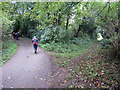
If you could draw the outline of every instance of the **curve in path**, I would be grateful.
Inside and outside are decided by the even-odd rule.
[[[43,51],[38,48],[38,54],[34,54],[32,45],[30,40],[25,39],[21,39],[17,41],[17,43],[19,46],[19,47],[16,53],[2,68],[2,82],[3,88],[48,88],[49,86],[47,81],[51,78],[51,62],[49,58]]]

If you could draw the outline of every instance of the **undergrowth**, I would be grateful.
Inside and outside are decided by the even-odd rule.
[[[102,49],[100,44],[95,42],[95,41],[87,39],[75,39],[77,40],[72,40],[67,43],[48,43],[44,45],[40,44],[42,45],[40,46],[49,51],[55,51],[52,53],[51,54],[56,56],[55,60],[53,60],[54,63],[59,66],[64,67],[65,71],[69,72],[68,73],[68,75],[64,76],[64,81],[57,82],[62,85],[65,80],[66,83],[67,81],[68,85],[65,87],[74,88],[109,88],[114,87],[118,88],[118,87],[120,84],[120,74],[119,76],[120,70],[118,69],[120,64],[118,61],[114,60],[110,54],[110,53],[109,49]],[[72,64],[76,59],[77,58],[81,57],[81,55],[84,56],[77,61],[73,64]],[[89,51],[89,53],[85,55],[83,54],[88,51]],[[94,48],[93,49],[89,49],[92,47]],[[92,46],[97,46],[95,47]],[[71,83],[72,81],[72,85]]]
[[[3,41],[2,46],[2,60],[0,62],[0,66],[1,66],[6,62],[16,53],[17,45],[13,40],[9,40],[7,41]]]
[[[118,88],[118,87],[120,84],[120,74],[119,76],[120,70],[118,69],[120,64],[120,63],[112,58],[113,57],[109,55],[109,51],[105,50],[97,49],[99,50],[95,50],[90,53],[85,57],[84,57],[72,67],[69,69],[68,70],[69,74],[69,78],[71,76],[78,79],[79,81],[83,81],[83,82],[88,84],[88,87],[104,88],[108,88],[113,87]],[[85,84],[80,85],[78,84],[79,82],[78,83],[74,85],[70,85],[70,86],[75,87],[85,87]],[[76,82],[77,81],[73,82],[76,83]]]
[[[96,41],[92,40],[88,39],[90,38],[76,38],[72,40],[70,40],[67,42],[61,42],[55,43],[53,42],[44,44],[40,44],[38,45],[48,51],[52,51],[49,53],[52,55],[56,55],[54,56],[58,57],[60,58],[56,58],[54,61],[57,65],[62,66],[68,66],[70,62],[71,64],[72,60],[84,53],[85,51],[89,50],[94,43]]]
[[[82,51],[81,52],[88,48],[94,43],[92,39],[91,41],[89,38],[76,38],[72,40],[70,40],[67,42],[61,42],[55,43],[53,42],[44,44],[40,43],[39,46],[45,49],[45,50],[55,52],[55,55],[59,55],[65,57],[66,58],[70,56],[75,57],[71,55],[74,53],[78,52]],[[66,57],[65,55],[66,53]]]

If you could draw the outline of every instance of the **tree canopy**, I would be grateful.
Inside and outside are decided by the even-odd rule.
[[[110,38],[114,40],[112,41],[118,41],[115,39],[118,39],[118,22],[119,24],[118,17],[118,11],[119,7],[118,2],[15,2],[17,3],[9,2],[2,2],[1,4],[2,8],[1,13],[2,11],[2,17],[3,31],[4,35],[8,34],[10,32],[15,32],[19,31],[20,32],[26,36],[31,38],[32,37],[35,35],[42,39],[40,40],[44,42],[49,42],[54,41],[56,42],[61,40],[62,39],[67,38],[69,39],[75,37],[81,37],[87,34],[92,38],[96,37],[97,34],[95,33],[101,32],[104,36],[106,38]],[[10,27],[14,29],[11,30]],[[114,44],[116,43],[118,42],[114,42]],[[5,24],[5,28],[4,26]]]

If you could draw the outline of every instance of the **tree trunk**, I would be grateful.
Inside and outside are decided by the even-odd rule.
[[[78,35],[81,29],[81,25],[79,25],[79,27],[77,31],[74,36],[74,37],[78,37]]]
[[[59,12],[57,24],[60,25],[61,25],[61,14]]]
[[[70,17],[68,13],[66,25],[66,32],[68,29],[69,21]]]

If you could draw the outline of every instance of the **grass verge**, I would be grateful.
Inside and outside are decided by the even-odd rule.
[[[112,87],[119,88],[120,82],[120,70],[118,69],[120,64],[119,62],[115,60],[109,55],[108,51],[102,50],[98,49],[100,50],[93,51],[86,57],[83,58],[72,67],[71,66],[69,70],[68,68],[69,76],[71,76],[78,79],[80,81],[84,81],[82,82],[87,83],[88,87],[95,88],[108,88]],[[85,87],[85,84],[79,84],[79,82],[77,81],[73,82],[78,84],[70,85],[70,86],[75,87],[82,88],[80,87]],[[69,81],[68,78],[67,80]]]
[[[68,46],[70,50],[73,50],[70,52],[56,52],[55,49],[57,45],[53,47],[51,44],[52,49],[54,52],[50,54],[55,55],[56,58],[53,61],[56,65],[62,67],[62,70],[68,72],[64,77],[65,78],[60,80],[62,81],[56,83],[56,86],[58,83],[59,87],[62,87],[64,84],[64,87],[75,88],[110,88],[112,87],[119,88],[120,82],[120,70],[118,69],[120,64],[119,62],[114,59],[110,53],[110,51],[106,49],[101,49],[101,46],[97,43],[90,41],[92,42],[87,42],[87,45],[83,44],[81,44],[73,46]],[[89,49],[96,44],[96,47],[92,49]],[[61,72],[61,73],[58,74],[62,74],[62,72],[61,71],[57,70],[57,72]],[[76,60],[76,58],[80,58],[79,57],[81,58],[77,61]],[[67,48],[61,46],[62,49]],[[84,53],[89,52],[86,54]],[[74,63],[75,60],[76,62]],[[73,63],[75,64],[70,64]],[[84,43],[83,41],[82,43]],[[76,48],[78,49],[75,49]]]
[[[68,41],[67,43],[59,43],[61,42],[57,43],[52,43],[40,44],[38,45],[48,51],[50,51],[50,54],[55,56],[57,57],[54,61],[54,63],[60,66],[63,66],[64,67],[69,65],[72,61],[73,60],[77,57],[81,55],[88,50],[89,50],[94,43],[96,41],[92,40],[88,39],[90,38],[76,38],[76,39]]]
[[[0,66],[2,66],[15,54],[17,49],[17,45],[13,40],[9,40],[7,41],[3,41],[2,46],[2,60],[0,62]]]

